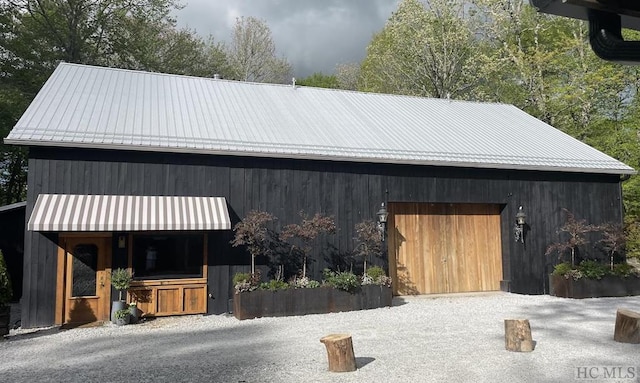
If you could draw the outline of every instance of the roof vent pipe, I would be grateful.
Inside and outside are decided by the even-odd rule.
[[[640,41],[624,41],[621,32],[621,17],[617,14],[589,9],[589,37],[592,48],[597,56],[605,60],[616,62],[622,64],[635,64],[640,63]]]
[[[217,80],[218,79],[220,79],[220,75],[217,73],[216,72],[213,76],[213,78]]]
[[[294,76],[292,79],[292,87],[295,88],[296,86],[296,80]]]

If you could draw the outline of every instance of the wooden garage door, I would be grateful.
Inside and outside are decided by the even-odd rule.
[[[390,271],[394,281],[394,294],[401,295],[485,291],[499,290],[502,277],[502,266],[500,224],[500,206],[483,204],[389,203],[389,254],[396,256],[390,258]]]

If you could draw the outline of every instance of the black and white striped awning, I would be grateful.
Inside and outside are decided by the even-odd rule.
[[[231,230],[231,225],[225,197],[154,196],[85,195],[57,194],[40,194],[28,222],[28,230],[35,231],[64,232],[125,231],[176,231],[199,230]]]

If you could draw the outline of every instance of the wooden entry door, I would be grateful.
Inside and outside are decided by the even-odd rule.
[[[398,295],[408,295],[499,290],[502,277],[502,259],[500,225],[500,206],[485,204],[441,204],[419,203],[391,203],[389,207],[389,253],[396,256],[390,260],[390,270],[394,283],[394,293]]]
[[[62,303],[62,323],[86,323],[109,320],[110,314],[110,287],[111,237],[68,237],[62,239],[63,251],[64,253],[62,257],[64,274],[63,283],[64,293]]]

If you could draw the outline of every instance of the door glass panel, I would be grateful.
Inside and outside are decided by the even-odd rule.
[[[91,244],[80,244],[75,246],[72,253],[73,257],[72,266],[72,297],[91,296],[96,296],[96,290],[97,269],[98,251],[98,246]]]

